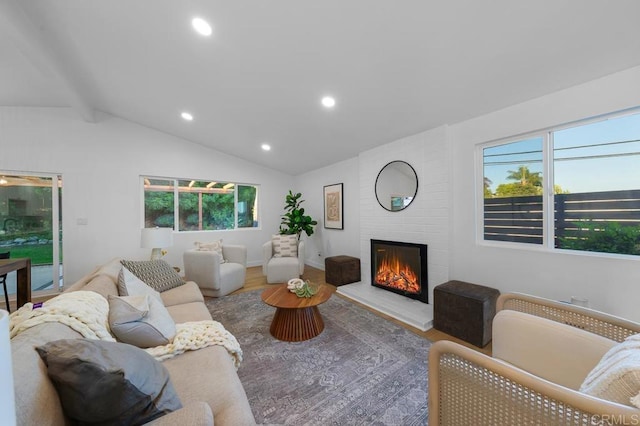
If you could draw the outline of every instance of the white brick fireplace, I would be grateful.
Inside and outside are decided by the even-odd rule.
[[[430,304],[433,299],[433,287],[449,280],[449,261],[450,183],[449,179],[450,151],[447,142],[447,126],[438,128],[405,138],[359,154],[360,188],[360,236],[361,282],[339,287],[337,292],[422,330],[431,328],[433,306],[371,286],[370,240],[375,239],[422,244],[428,244],[428,286]],[[393,160],[407,161],[415,170],[418,177],[418,192],[412,204],[405,210],[398,212],[387,211],[378,204],[374,190],[376,178],[382,167]]]

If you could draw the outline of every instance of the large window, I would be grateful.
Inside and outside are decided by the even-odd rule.
[[[145,227],[171,227],[178,231],[223,230],[258,227],[258,187],[254,185],[248,185],[225,182],[143,177]]]
[[[46,291],[60,291],[63,285],[62,268],[62,180],[60,175],[37,174],[22,174],[14,172],[0,172],[0,253],[8,253],[10,258],[31,258],[31,287],[33,292]],[[7,275],[7,293],[16,294],[16,272]]]
[[[549,130],[521,138],[481,146],[482,168],[482,240],[536,245],[549,248],[633,255],[640,255],[640,169],[638,162],[640,155],[640,113],[631,113]]]

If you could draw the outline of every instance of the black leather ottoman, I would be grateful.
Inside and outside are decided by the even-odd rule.
[[[340,256],[327,257],[325,260],[325,281],[330,284],[337,286],[360,281],[361,277],[360,262],[360,258],[342,255]]]
[[[497,289],[461,281],[451,281],[434,287],[434,311],[433,328],[463,340],[479,347],[484,347],[492,340],[492,322],[496,312],[496,301],[500,293]]]

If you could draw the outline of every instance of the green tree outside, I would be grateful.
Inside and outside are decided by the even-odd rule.
[[[515,171],[508,171],[507,180],[513,180],[517,181],[523,186],[527,186],[529,185],[538,187],[542,187],[542,178],[540,172],[531,172],[527,166],[522,165]]]
[[[234,229],[236,209],[235,198],[235,191],[237,191],[238,203],[238,228],[257,227],[255,219],[255,203],[257,196],[257,187],[249,185],[236,185],[235,189],[226,183],[214,183],[203,181],[196,181],[182,180],[178,182],[180,189],[178,193],[179,201],[178,219],[174,217],[174,193],[172,180],[151,180],[149,184],[157,186],[150,190],[145,190],[144,198],[145,208],[145,227],[173,227],[181,231]],[[200,207],[202,211],[200,217]]]
[[[542,187],[535,186],[530,184],[523,185],[520,183],[508,183],[506,184],[501,184],[496,188],[495,197],[506,197],[529,196],[535,196],[542,195]]]
[[[489,178],[484,177],[484,198],[493,198],[527,196],[540,196],[543,192],[543,180],[540,172],[531,172],[527,166],[522,165],[513,171],[508,171],[507,180],[511,180],[515,182],[501,184],[496,187],[495,193],[491,193],[490,186],[492,182]],[[570,192],[564,189],[559,185],[554,185],[554,194],[566,194]]]

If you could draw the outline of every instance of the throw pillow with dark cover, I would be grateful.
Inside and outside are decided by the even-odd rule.
[[[162,260],[137,261],[125,260],[121,260],[121,264],[142,281],[159,292],[162,292],[183,285],[184,281],[180,276],[166,261]]]
[[[65,339],[50,342],[36,348],[47,367],[47,372],[57,390],[65,414],[79,425],[136,425],[146,423],[180,408],[181,404],[170,380],[168,372],[164,366],[143,350],[131,345],[120,343],[86,339]]]

